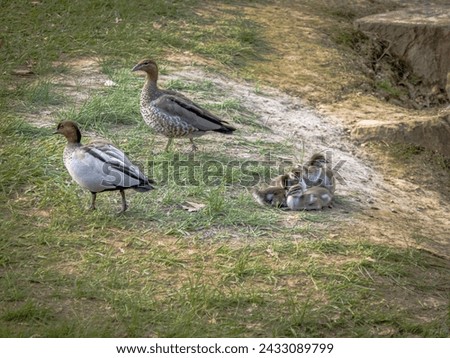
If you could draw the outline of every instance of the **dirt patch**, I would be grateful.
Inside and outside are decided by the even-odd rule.
[[[56,86],[55,88],[58,93],[68,98],[70,103],[75,107],[79,107],[88,100],[95,90],[109,86],[110,82],[105,74],[102,74],[98,58],[79,58],[79,59],[60,61],[55,61],[52,66],[57,67],[64,65],[68,70],[67,72],[58,74],[46,79],[45,80]],[[44,108],[22,113],[30,123],[37,127],[54,127],[56,121],[57,115],[61,110],[61,106],[57,105],[49,105]],[[21,82],[27,81],[30,86],[37,85],[43,78],[31,78],[20,79]]]
[[[341,221],[343,230],[380,242],[403,246],[420,247],[450,258],[448,247],[448,229],[450,225],[449,206],[447,198],[438,191],[416,184],[412,176],[391,177],[382,173],[381,166],[371,159],[365,149],[352,142],[342,124],[335,118],[321,114],[306,106],[300,100],[272,88],[262,87],[257,94],[253,85],[243,82],[237,82],[218,76],[205,73],[199,69],[188,67],[161,78],[162,84],[169,79],[181,79],[187,82],[210,81],[225,92],[224,98],[239,100],[245,108],[258,116],[260,122],[270,129],[270,133],[247,133],[245,126],[240,126],[240,137],[245,139],[249,145],[256,140],[265,140],[282,145],[287,142],[294,145],[298,150],[294,153],[286,153],[284,158],[290,158],[295,164],[316,152],[327,152],[331,154],[334,168],[339,167],[338,172],[342,179],[338,184],[336,194],[343,201],[334,208],[343,215],[334,219]],[[250,156],[250,150],[244,146],[232,149],[234,155],[244,159]],[[347,214],[350,211],[353,216],[350,220]],[[225,140],[217,136],[214,141]]]
[[[54,77],[52,81],[62,87],[63,93],[75,101],[75,104],[80,104],[88,99],[92,90],[98,89],[108,85],[108,77],[101,72],[100,64],[100,60],[96,58],[81,58],[67,61],[63,64],[70,69],[69,74],[61,74]],[[61,62],[56,62],[52,65],[57,66],[61,65]]]

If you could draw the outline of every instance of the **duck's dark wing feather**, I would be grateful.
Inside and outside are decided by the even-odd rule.
[[[186,98],[176,95],[165,94],[153,101],[153,105],[157,107],[168,115],[179,117],[184,121],[201,131],[215,131],[223,133],[231,133],[236,129],[225,121],[216,116],[207,110],[202,108]]]
[[[140,186],[146,187],[150,184],[155,184],[153,180],[149,179],[141,172],[137,166],[133,165],[126,155],[120,150],[111,144],[110,143],[96,142],[82,147],[81,149],[94,158],[100,163],[103,163],[102,167],[104,171],[106,171],[108,175],[113,175],[113,173],[117,173],[121,179],[118,183],[122,186],[128,182],[129,187]]]

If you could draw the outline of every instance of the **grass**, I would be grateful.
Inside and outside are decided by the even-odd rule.
[[[25,102],[30,104],[45,107],[43,106],[59,105],[65,102],[64,96],[58,93],[54,85],[49,81],[41,81],[24,89],[25,98]]]
[[[2,336],[159,336],[163,337],[214,336],[282,336],[293,337],[316,336],[447,336],[445,315],[420,324],[400,299],[389,295],[393,287],[403,295],[445,298],[448,290],[445,265],[426,253],[417,250],[397,249],[356,239],[326,239],[325,232],[307,226],[315,215],[296,215],[297,225],[291,228],[280,225],[285,213],[279,210],[259,210],[246,193],[230,183],[204,188],[193,186],[181,187],[170,180],[155,192],[131,195],[132,206],[128,213],[119,217],[112,208],[119,206],[119,197],[112,194],[99,195],[98,212],[86,212],[89,196],[71,184],[61,164],[61,141],[49,135],[48,129],[37,129],[13,117],[2,124],[2,137],[7,139],[2,148],[2,161],[18,163],[14,171],[2,165],[2,232],[7,233],[1,241],[1,307]],[[207,207],[191,214],[177,206],[188,197],[193,201],[205,203]]]
[[[400,90],[393,85],[392,84],[389,80],[380,80],[382,81],[378,81],[375,85],[378,89],[389,95],[396,97],[400,96],[402,94]]]
[[[0,337],[270,337],[381,337],[448,337],[448,313],[441,306],[448,298],[448,263],[419,249],[392,247],[338,232],[331,239],[329,233],[339,228],[330,213],[292,213],[257,206],[249,192],[257,181],[273,176],[263,160],[268,153],[283,155],[288,143],[248,142],[238,132],[233,143],[217,141],[212,152],[201,151],[194,157],[177,147],[166,154],[159,150],[165,140],[153,134],[141,121],[137,96],[143,81],[128,72],[134,60],[151,52],[152,56],[188,50],[212,60],[216,67],[246,68],[251,61],[262,61],[268,49],[257,23],[230,10],[215,24],[216,13],[196,1],[114,2],[42,2],[32,6],[10,1],[2,3],[2,60],[6,74],[0,95],[0,104],[5,107],[0,123],[0,232]],[[76,119],[87,138],[94,132],[113,141],[158,182],[157,190],[146,193],[127,192],[131,210],[119,216],[120,196],[116,193],[98,194],[97,212],[86,211],[91,195],[74,185],[62,164],[63,137],[51,136],[52,128],[34,126],[26,121],[28,113],[39,113],[57,105],[59,109],[53,120]],[[217,114],[252,131],[264,131],[257,117],[238,100],[229,100],[213,82],[172,80],[165,85],[195,97]],[[114,87],[93,86],[83,102],[74,101],[54,79],[59,74],[77,77],[73,69],[54,63],[86,56],[100,57],[102,75],[114,82]],[[30,79],[18,79],[9,74],[12,69],[30,62],[36,75]],[[239,158],[231,150],[244,148],[251,157],[244,170],[236,164]],[[205,205],[194,213],[183,209],[185,200]],[[431,309],[428,302],[439,302],[438,308]],[[199,139],[200,145],[212,139]]]

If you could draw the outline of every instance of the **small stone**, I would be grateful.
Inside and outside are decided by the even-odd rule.
[[[118,85],[113,81],[108,79],[108,80],[105,81],[104,86],[109,87],[114,87]]]

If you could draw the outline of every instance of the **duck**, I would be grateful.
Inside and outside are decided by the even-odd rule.
[[[201,107],[183,95],[175,91],[164,89],[160,89],[157,84],[159,71],[157,63],[153,60],[149,59],[143,59],[132,68],[132,72],[141,71],[146,72],[146,80],[141,91],[140,100],[140,110],[145,123],[157,133],[168,137],[168,141],[165,149],[167,151],[171,145],[174,138],[189,138],[192,146],[192,152],[198,149],[194,142],[193,138],[204,135],[209,132],[216,132],[224,134],[231,134],[237,129],[226,121],[221,119],[207,110]]]
[[[286,195],[286,204],[288,208],[294,211],[305,210],[320,210],[325,207],[331,207],[331,203],[333,196],[328,189],[324,187],[318,186],[308,188],[303,178],[300,183],[292,186],[289,190]]]
[[[308,188],[317,186],[326,188],[331,194],[334,194],[336,186],[336,182],[333,171],[326,166],[329,162],[326,158],[322,153],[314,153],[305,165],[301,165],[296,168],[290,175],[297,178],[303,178],[304,182]]]
[[[66,168],[73,180],[83,188],[89,190],[92,195],[92,199],[90,209],[95,211],[96,196],[98,192],[119,190],[122,200],[121,212],[125,212],[128,207],[125,196],[125,190],[130,188],[140,192],[145,192],[154,189],[155,182],[144,175],[137,166],[133,164],[123,152],[112,144],[103,140],[94,141],[85,145],[81,144],[82,135],[76,123],[72,121],[67,120],[59,123],[54,134],[62,134],[67,140],[67,144],[64,150],[63,157],[63,161]]]
[[[257,203],[263,206],[266,205],[277,207],[281,208],[286,207],[286,191],[283,187],[275,186],[270,186],[265,189],[261,190],[255,189],[252,193],[253,198],[255,199]]]

